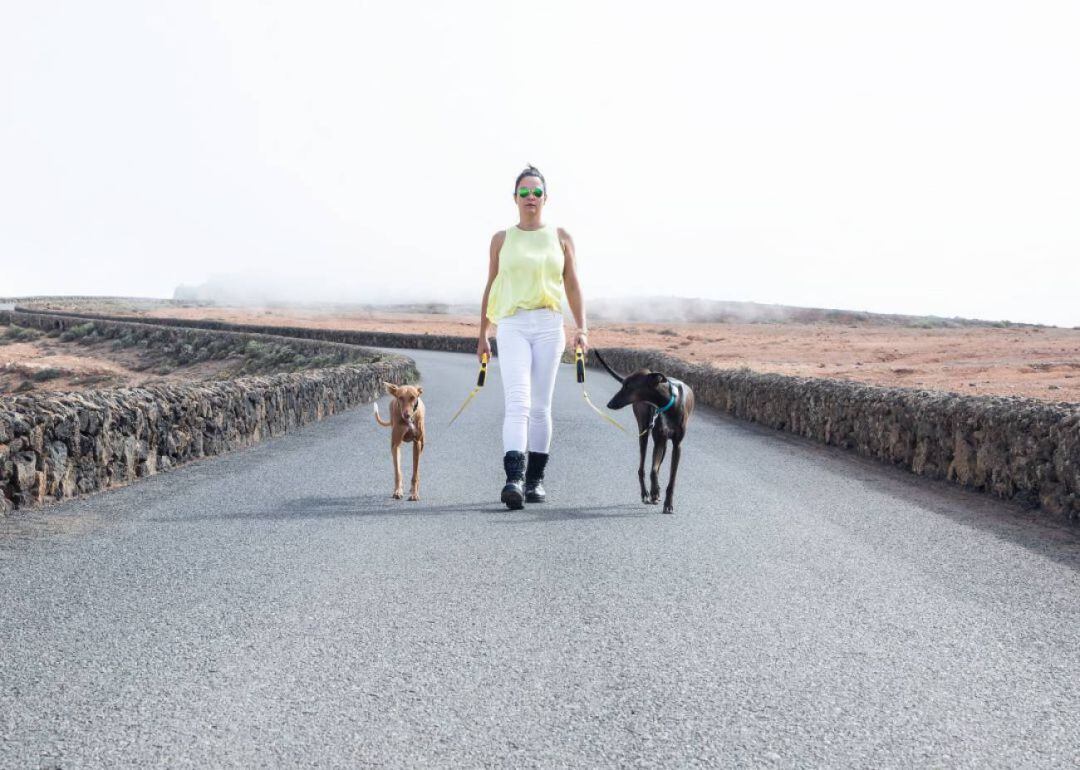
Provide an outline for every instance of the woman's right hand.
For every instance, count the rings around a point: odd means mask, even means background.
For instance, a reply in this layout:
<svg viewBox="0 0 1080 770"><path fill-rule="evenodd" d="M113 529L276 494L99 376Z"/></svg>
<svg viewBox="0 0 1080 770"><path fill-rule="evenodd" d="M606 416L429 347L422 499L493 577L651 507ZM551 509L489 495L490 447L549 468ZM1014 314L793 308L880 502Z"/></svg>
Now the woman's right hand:
<svg viewBox="0 0 1080 770"><path fill-rule="evenodd" d="M481 335L478 340L477 351L478 360L483 364L483 360L482 356L486 354L490 361L491 354L491 350L489 341L486 335Z"/></svg>

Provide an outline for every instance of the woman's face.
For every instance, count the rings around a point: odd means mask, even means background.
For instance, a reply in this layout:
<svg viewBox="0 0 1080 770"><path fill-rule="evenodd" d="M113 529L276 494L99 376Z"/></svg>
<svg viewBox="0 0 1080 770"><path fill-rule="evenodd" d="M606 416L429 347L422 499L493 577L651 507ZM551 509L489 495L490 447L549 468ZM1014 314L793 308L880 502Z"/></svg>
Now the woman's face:
<svg viewBox="0 0 1080 770"><path fill-rule="evenodd" d="M525 176L520 180L514 193L514 197L519 209L519 215L523 218L531 218L537 216L542 210L547 198L543 182L537 176ZM525 198L521 197L520 192L525 187L529 192ZM537 189L543 190L541 197L535 197L534 192Z"/></svg>

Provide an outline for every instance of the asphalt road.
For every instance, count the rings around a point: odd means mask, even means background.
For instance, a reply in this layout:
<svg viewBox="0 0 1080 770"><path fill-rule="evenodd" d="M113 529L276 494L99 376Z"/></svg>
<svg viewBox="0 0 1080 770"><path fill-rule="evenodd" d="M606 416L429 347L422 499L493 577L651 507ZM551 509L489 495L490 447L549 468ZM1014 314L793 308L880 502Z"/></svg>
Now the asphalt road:
<svg viewBox="0 0 1080 770"><path fill-rule="evenodd" d="M693 766L1067 766L1080 762L1080 538L1018 508L700 409L685 442L674 517L638 501L635 443L587 409L569 366L559 373L547 504L512 513L501 506L501 386L496 363L486 388L450 430L445 423L475 381L474 357L412 351L423 372L429 431L420 502L393 501L388 431L376 426L366 405L253 448L0 523L0 767L233 766ZM590 393L602 405L616 384L590 370Z"/></svg>

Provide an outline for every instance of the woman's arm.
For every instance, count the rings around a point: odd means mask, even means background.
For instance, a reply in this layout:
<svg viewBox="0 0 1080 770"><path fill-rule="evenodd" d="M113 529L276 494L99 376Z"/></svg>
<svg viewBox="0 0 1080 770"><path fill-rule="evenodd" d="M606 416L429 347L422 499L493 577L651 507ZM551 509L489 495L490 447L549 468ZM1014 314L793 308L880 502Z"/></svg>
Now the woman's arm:
<svg viewBox="0 0 1080 770"><path fill-rule="evenodd" d="M498 273L499 265L499 253L505 239L505 231L499 231L492 238L489 251L489 272L482 299L481 310L480 329L477 353L480 358L485 352L490 356L490 345L487 340L490 322L487 316L487 309L490 291L492 285Z"/></svg>
<svg viewBox="0 0 1080 770"><path fill-rule="evenodd" d="M588 349L586 314L584 301L576 270L576 256L573 241L569 233L562 228L558 228L558 233L564 256L563 282L568 303L577 325L574 336L574 344L575 348L579 346L584 350Z"/></svg>

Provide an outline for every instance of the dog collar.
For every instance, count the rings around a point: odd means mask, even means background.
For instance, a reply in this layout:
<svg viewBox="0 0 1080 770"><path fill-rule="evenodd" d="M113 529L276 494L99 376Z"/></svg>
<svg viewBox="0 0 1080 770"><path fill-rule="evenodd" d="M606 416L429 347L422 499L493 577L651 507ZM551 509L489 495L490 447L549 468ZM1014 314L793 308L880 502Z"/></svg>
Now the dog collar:
<svg viewBox="0 0 1080 770"><path fill-rule="evenodd" d="M671 390L671 394L670 399L665 406L658 408L658 413L662 413L667 411L675 404L677 399L676 395L678 386L676 381L669 380L669 386Z"/></svg>

